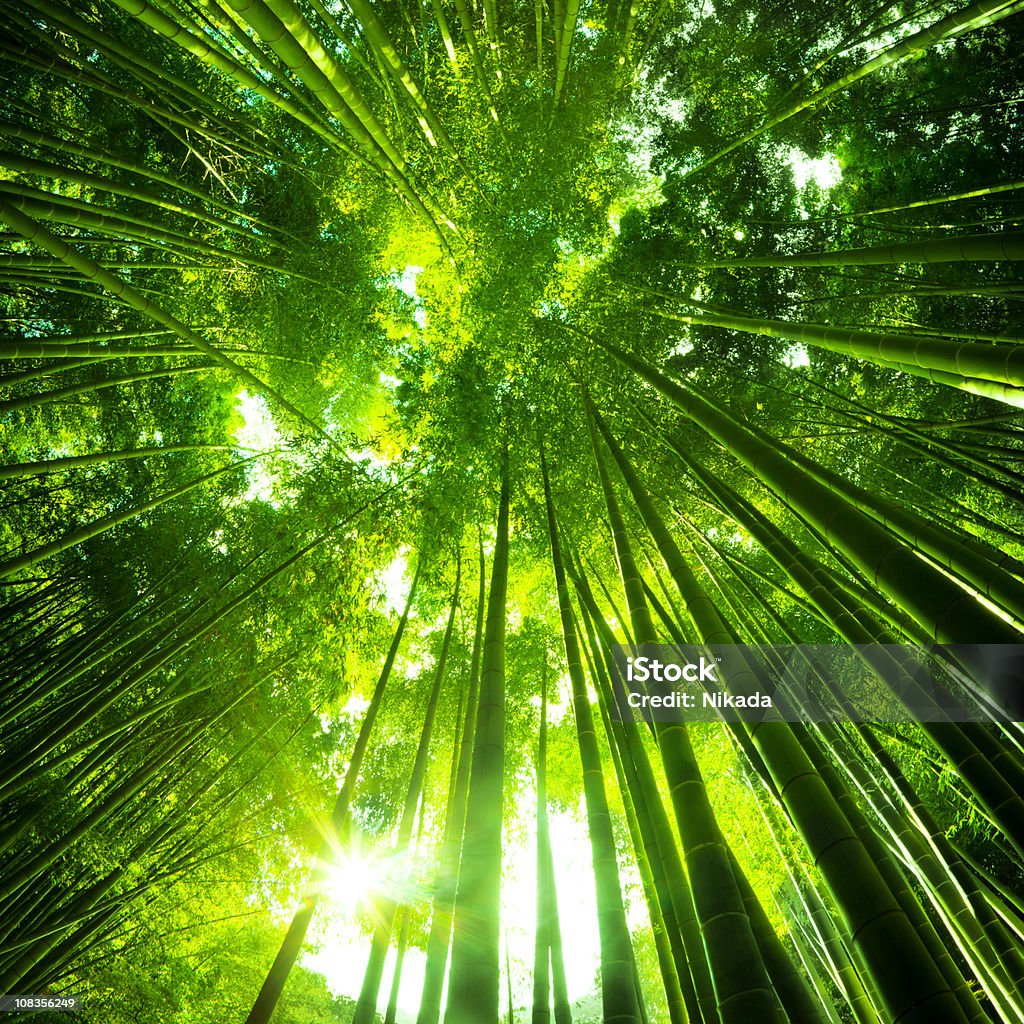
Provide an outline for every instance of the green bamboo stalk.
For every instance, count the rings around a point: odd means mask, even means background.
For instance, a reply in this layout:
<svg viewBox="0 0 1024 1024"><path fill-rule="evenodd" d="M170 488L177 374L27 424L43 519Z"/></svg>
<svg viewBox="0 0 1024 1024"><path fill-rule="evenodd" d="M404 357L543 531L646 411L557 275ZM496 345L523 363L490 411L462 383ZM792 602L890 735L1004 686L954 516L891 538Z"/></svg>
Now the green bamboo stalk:
<svg viewBox="0 0 1024 1024"><path fill-rule="evenodd" d="M228 0L232 9L244 18L253 29L343 126L413 207L427 219L443 248L447 245L425 200L413 187L406 174L406 160L397 150L349 77L317 37L295 4L287 0ZM447 217L442 217L443 222L451 224Z"/></svg>
<svg viewBox="0 0 1024 1024"><path fill-rule="evenodd" d="M894 602L907 610L939 643L1018 643L1021 635L1004 620L987 609L942 572L932 570L890 530L911 530L915 541L928 540L927 553L956 571L966 567L988 573L985 582L976 588L997 605L1013 598L1018 585L987 558L974 559L970 539L953 539L928 530L927 525L897 508L823 470L792 448L769 438L748 424L740 424L733 416L636 358L599 339L598 344L654 386L680 410L699 425L818 530ZM868 508L876 510L877 520L844 499L853 494Z"/></svg>
<svg viewBox="0 0 1024 1024"><path fill-rule="evenodd" d="M986 380L1016 388L1024 387L1024 345L1006 346L932 339L831 326L826 324L789 322L737 315L718 315L714 314L682 315L656 311L659 316L684 323L711 326L800 342L848 356L886 365L914 366L926 370L955 374L965 378Z"/></svg>
<svg viewBox="0 0 1024 1024"><path fill-rule="evenodd" d="M964 375L956 372L927 368L911 363L876 358L871 360L881 366L895 370L939 384L958 388L970 394L1006 404L1018 409L1024 409L1024 389L1016 386Z"/></svg>
<svg viewBox="0 0 1024 1024"><path fill-rule="evenodd" d="M681 264L705 268L752 267L814 267L892 265L898 264L994 261L1016 261L1024 259L1024 233L1008 232L899 243L844 250L793 254L789 256L759 256Z"/></svg>
<svg viewBox="0 0 1024 1024"><path fill-rule="evenodd" d="M507 460L503 467L492 575L485 623L480 694L455 913L445 1024L497 1024L500 980L499 952L505 725L505 637L509 547L509 485Z"/></svg>
<svg viewBox="0 0 1024 1024"><path fill-rule="evenodd" d="M410 925L410 915L408 907L403 907L400 913L401 920L392 981L383 1024L396 1024L399 993L405 956L408 944Z"/></svg>
<svg viewBox="0 0 1024 1024"><path fill-rule="evenodd" d="M686 173L687 177L707 168L738 148L805 110L812 108L871 74L959 33L991 24L1016 12L1020 5L1013 0L979 0L892 45L869 61L770 118L758 128L738 138L702 161L697 167Z"/></svg>
<svg viewBox="0 0 1024 1024"><path fill-rule="evenodd" d="M708 490L719 498L814 605L838 634L855 646L882 644L895 645L897 640L866 608L843 597L845 585L840 577L809 559L804 552L742 497L724 487L689 453L676 446L671 446ZM957 769L979 801L999 819L1014 843L1020 844L1020 822L1024 811L1015 794L1024 780L1019 762L1012 752L995 744L984 728L966 724L959 726L948 721L936 708L936 715L921 725L929 738ZM904 668L886 655L876 660L874 656L864 659L869 672L881 671L881 678L888 680L905 678ZM916 636L917 643L927 639Z"/></svg>
<svg viewBox="0 0 1024 1024"><path fill-rule="evenodd" d="M227 130L235 128L231 121L231 111L215 97L182 78L166 67L153 64L145 55L124 44L101 26L79 17L73 12L47 0L25 0L27 6L44 15L51 23L69 36L92 44L114 64L149 89L157 92L180 109L191 107L204 110L206 116ZM256 135L259 130L251 126L252 135Z"/></svg>
<svg viewBox="0 0 1024 1024"><path fill-rule="evenodd" d="M478 536L479 585L476 608L476 618L470 664L470 680L460 742L453 751L453 764L456 774L450 790L442 841L438 856L438 877L431 926L426 949L426 959L417 1024L438 1024L451 935L459 871L459 856L465 828L469 781L479 701L480 671L486 591L486 571L482 542Z"/></svg>
<svg viewBox="0 0 1024 1024"><path fill-rule="evenodd" d="M617 722L613 719L612 724L622 748L621 760L629 778L636 779L631 791L638 820L648 835L652 872L663 872L666 899L660 900L666 915L675 919L682 948L673 944L673 955L682 992L687 1001L686 1008L693 1024L717 1021L717 1003L706 952L701 936L691 888L685 873L673 830L661 799L659 788L638 723ZM574 583L584 615L584 623L594 631L594 659L598 681L602 683L605 703L610 708L616 699L612 684L617 672L611 652L616 642L615 637L600 611L586 577L571 565L566 568Z"/></svg>
<svg viewBox="0 0 1024 1024"><path fill-rule="evenodd" d="M78 52L45 36L32 20L13 13L9 7L8 13L28 37L37 36L47 49L39 50L23 39L16 43L13 37L6 36L0 39L0 45L11 61L69 81L78 86L85 85L105 96L115 98L146 112L155 121L164 125L214 176L219 177L215 169L169 126L174 126L217 145L227 152L243 151L261 159L284 159L282 154L274 153L259 145L225 134L198 120L194 113L185 114L150 100L122 86L91 62L85 67L75 62L81 57Z"/></svg>
<svg viewBox="0 0 1024 1024"><path fill-rule="evenodd" d="M37 147L70 154L97 164L127 172L134 177L142 178L165 185L235 217L241 217L253 225L268 230L283 233L280 228L238 210L237 205L226 202L209 193L192 186L158 170L138 164L105 150L91 148L73 140L67 139L20 124L0 120L0 136L27 142ZM30 109L24 113L33 114Z"/></svg>
<svg viewBox="0 0 1024 1024"><path fill-rule="evenodd" d="M932 206L985 197L1024 188L1024 181L1014 181L997 184L937 197L912 201L901 205L838 214L828 217L808 218L794 223L794 226L806 224L828 219L838 219L847 220L861 217L874 216Z"/></svg>
<svg viewBox="0 0 1024 1024"><path fill-rule="evenodd" d="M208 363L196 366L180 366L95 378L47 391L39 391L9 399L0 400L0 415L33 408L80 395L86 395L109 388L171 377L175 377L217 369L216 365Z"/></svg>
<svg viewBox="0 0 1024 1024"><path fill-rule="evenodd" d="M0 185L0 193L8 203L28 216L58 223L88 228L100 235L129 238L159 248L161 252L181 250L199 253L239 265L252 267L326 287L323 282L283 266L279 262L267 261L248 254L218 247L195 236L157 226L152 220L131 215L121 211L112 212L91 202L40 189L6 179ZM208 264L183 264L180 269L207 269ZM136 262L126 266L139 266Z"/></svg>
<svg viewBox="0 0 1024 1024"><path fill-rule="evenodd" d="M397 856L403 854L408 847L427 772L429 750L441 688L446 676L447 662L458 608L461 579L461 562L458 568L449 615L440 651L435 667L432 685L426 707L418 745L399 825L394 851ZM369 957L360 992L353 1013L353 1024L373 1024L386 957L399 908L398 902L386 893L374 913L374 930Z"/></svg>
<svg viewBox="0 0 1024 1024"><path fill-rule="evenodd" d="M575 34L581 0L561 0L564 8L563 20L557 35L557 44L554 95L554 107L559 107L567 79L572 42Z"/></svg>
<svg viewBox="0 0 1024 1024"><path fill-rule="evenodd" d="M846 921L848 931L869 968L892 1018L935 1022L939 1020L966 1021L955 995L875 866L865 847L800 745L793 730L768 712L763 722L744 725L782 799L786 812L800 833ZM730 642L730 634L682 556L624 454L605 427L604 438L624 478L644 522L663 557L703 643ZM756 675L734 671L726 682L733 693L752 693L758 690Z"/></svg>
<svg viewBox="0 0 1024 1024"><path fill-rule="evenodd" d="M729 851L735 877L750 918L753 931L775 991L790 1023L822 1024L822 1005L797 969L783 945L733 852L730 847Z"/></svg>
<svg viewBox="0 0 1024 1024"><path fill-rule="evenodd" d="M596 639L590 611L581 599L580 604L587 643L583 648L589 674L597 692L600 711L647 905L670 1021L674 1024L699 1024L703 1019L682 945L681 933L672 902L661 854L646 805L645 796L633 762L628 740L623 734L630 726L612 719L607 706L614 698Z"/></svg>
<svg viewBox="0 0 1024 1024"><path fill-rule="evenodd" d="M921 803L908 787L904 788L906 814L889 799L873 776L880 766L894 767L891 757L875 758L880 746L866 726L856 730L869 745L873 761L870 770L832 723L820 723L818 731L869 807L888 831L897 854L922 885L950 936L989 999L1005 1018L1024 1013L1020 987L1024 960L984 901L972 903L960 883L951 861L946 860L938 848L943 839ZM882 768L889 781L896 778Z"/></svg>
<svg viewBox="0 0 1024 1024"><path fill-rule="evenodd" d="M440 33L449 60L453 65L457 64L456 52L448 20L440 0L430 0L430 5Z"/></svg>
<svg viewBox="0 0 1024 1024"><path fill-rule="evenodd" d="M201 352L211 357L246 383L333 444L330 436L275 390L271 388L248 370L231 360L193 330L164 310L122 279L110 273L94 261L75 250L64 241L24 214L0 195L0 220L31 242L56 256L86 278L99 284L116 298L159 323Z"/></svg>
<svg viewBox="0 0 1024 1024"><path fill-rule="evenodd" d="M493 121L497 123L499 119L493 94L488 81L474 27L472 15L466 0L455 0L455 7L471 62L482 94L488 105L488 111Z"/></svg>
<svg viewBox="0 0 1024 1024"><path fill-rule="evenodd" d="M5 152L0 154L0 166L26 174L84 185L93 189L139 201L162 210L180 215L230 233L244 236L280 248L285 248L272 237L255 233L253 229L197 209L179 205L137 185L126 186L106 177L85 172L66 165L60 166L41 160Z"/></svg>
<svg viewBox="0 0 1024 1024"><path fill-rule="evenodd" d="M547 751L547 660L542 662L541 683L541 700L539 734L536 758L537 792L536 845L536 901L532 1014L532 1024L551 1024L550 936L550 878L548 870L548 849L550 842L547 811L546 765Z"/></svg>
<svg viewBox="0 0 1024 1024"><path fill-rule="evenodd" d="M264 81L241 65L204 33L201 27L193 23L184 26L176 22L146 0L113 0L124 10L159 35L173 42L198 59L219 71L273 104L334 146L340 141L335 132L313 113L267 86Z"/></svg>
<svg viewBox="0 0 1024 1024"><path fill-rule="evenodd" d="M409 617L423 565L420 560L402 613L369 704L364 715L345 775L330 817L330 831L325 837L317 856L315 866L299 907L293 917L281 946L246 1019L246 1024L268 1024L303 945L306 932L322 893L324 882L331 869L338 840L348 820L352 800L362 764Z"/></svg>
<svg viewBox="0 0 1024 1024"><path fill-rule="evenodd" d="M595 877L601 957L603 1019L610 1024L640 1024L641 1012L634 983L632 948L626 923L600 752L583 674L579 645L571 606L546 462L542 452L542 471L545 493L549 537L568 671L572 684L578 743L583 767L584 790Z"/></svg>
<svg viewBox="0 0 1024 1024"><path fill-rule="evenodd" d="M681 716L669 721L654 721L654 731L668 783L714 985L722 1024L740 1024L754 1015L766 1022L778 1019L773 993L729 859L727 847L714 815L685 723ZM595 424L604 424L588 402L588 419L594 451L636 645L655 644L660 640L652 622L620 509L600 449Z"/></svg>
<svg viewBox="0 0 1024 1024"><path fill-rule="evenodd" d="M461 164L461 160L446 130L414 79L411 72L402 59L385 26L367 0L347 0L349 6L359 21L371 46L379 53L390 72L399 83L415 111L423 133L430 145L436 148L439 143Z"/></svg>
<svg viewBox="0 0 1024 1024"><path fill-rule="evenodd" d="M234 471L263 456L257 455L222 467L170 490L140 505L102 517L86 525L69 531L56 540L40 545L32 550L0 562L0 579L8 577L53 556L94 538L111 529L179 497L226 473Z"/></svg>

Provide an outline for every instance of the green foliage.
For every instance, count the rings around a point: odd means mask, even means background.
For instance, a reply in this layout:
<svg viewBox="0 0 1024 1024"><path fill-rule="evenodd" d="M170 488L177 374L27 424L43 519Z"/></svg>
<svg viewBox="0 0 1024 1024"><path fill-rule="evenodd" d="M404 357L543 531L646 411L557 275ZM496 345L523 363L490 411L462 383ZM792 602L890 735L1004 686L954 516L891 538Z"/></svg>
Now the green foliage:
<svg viewBox="0 0 1024 1024"><path fill-rule="evenodd" d="M494 40L474 10L467 31L448 4L374 4L380 26L309 0L283 35L258 20L291 4L114 3L28 2L0 37L2 296L0 328L0 610L0 867L0 980L87 994L84 1022L241 1020L250 1008L319 849L398 615L398 576L423 568L414 614L366 756L341 844L379 853L392 847L459 563L462 595L409 868L412 947L424 948L473 666L477 543L492 561L502 466L512 483L504 735L505 844L519 856L530 837L541 674L548 674L547 790L551 810L583 822L580 757L555 596L540 467L543 448L564 545L618 640L630 629L586 419L585 400L600 410L697 577L739 641L837 643L841 628L755 534L761 515L833 581L829 589L896 639L920 639L920 614L893 601L789 500L603 348L608 343L660 368L736 419L886 502L945 530L949 561L922 550L920 562L1020 632L1020 610L1011 606L1022 563L1020 385L957 374L931 378L796 340L802 323L984 347L1019 345L1021 290L1010 260L869 262L857 249L978 235L1020 239L1020 18L973 25L808 106L710 164L719 151L956 8L954 4L662 3L581 5L564 93L555 100L559 4L501 3ZM786 913L788 868L823 883L770 796L771 784L717 727L692 732L717 822L779 934L799 926ZM942 831L1019 900L1019 842L964 774L909 725L883 741ZM299 962L273 1022L348 1022L354 1005ZM641 574L684 636L695 633L640 514L620 494ZM631 924L645 919L624 808L605 735L598 739ZM650 930L638 926L633 948L651 1021L667 1020ZM989 734L1010 788L1022 779L1018 728ZM957 560L968 537L993 565L991 594ZM318 917L317 936L369 931L373 900L347 921ZM596 923L563 908L566 945ZM769 319L793 324L793 340L742 328ZM795 265L794 255L846 252L839 266ZM968 981L998 1003L983 956ZM909 856L929 914L935 881ZM593 992L579 999L577 1021L599 1016ZM300 65L281 47L315 35ZM894 799L893 780L867 761L878 789Z"/></svg>

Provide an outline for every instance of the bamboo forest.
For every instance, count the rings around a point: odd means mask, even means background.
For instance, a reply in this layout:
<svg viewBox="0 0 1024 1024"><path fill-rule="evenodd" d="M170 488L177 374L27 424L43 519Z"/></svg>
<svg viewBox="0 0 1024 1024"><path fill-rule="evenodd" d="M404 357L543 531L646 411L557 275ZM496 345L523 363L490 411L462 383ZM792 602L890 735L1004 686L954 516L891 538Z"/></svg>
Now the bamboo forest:
<svg viewBox="0 0 1024 1024"><path fill-rule="evenodd" d="M1024 280L1024 0L0 0L0 1010L9 1021L159 1024L1024 1024Z"/></svg>

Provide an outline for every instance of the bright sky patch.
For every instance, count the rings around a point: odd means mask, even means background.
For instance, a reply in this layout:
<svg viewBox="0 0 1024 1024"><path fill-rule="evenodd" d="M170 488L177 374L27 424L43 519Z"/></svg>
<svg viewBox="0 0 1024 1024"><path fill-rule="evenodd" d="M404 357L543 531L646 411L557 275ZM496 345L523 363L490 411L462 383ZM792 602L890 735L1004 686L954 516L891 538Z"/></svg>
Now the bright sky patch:
<svg viewBox="0 0 1024 1024"><path fill-rule="evenodd" d="M405 578L408 567L405 552L399 552L388 566L375 577L374 584L376 589L383 589L386 608L390 611L401 613L405 606L411 584L411 580Z"/></svg>
<svg viewBox="0 0 1024 1024"><path fill-rule="evenodd" d="M283 438L264 399L259 395L251 395L244 389L238 393L235 411L242 419L242 423L234 432L234 442L242 448L254 451L266 451L282 446ZM282 504L275 487L275 476L266 459L261 459L248 465L245 469L248 487L241 499L246 502L260 500L276 508Z"/></svg>
<svg viewBox="0 0 1024 1024"><path fill-rule="evenodd" d="M425 268L421 266L408 264L400 274L393 269L391 279L395 286L406 295L413 300L415 307L413 314L413 320L421 329L426 323L426 312L417 290L417 277Z"/></svg>
<svg viewBox="0 0 1024 1024"><path fill-rule="evenodd" d="M802 343L795 343L783 354L783 362L791 369L801 368L810 364L809 354L807 349Z"/></svg>
<svg viewBox="0 0 1024 1024"><path fill-rule="evenodd" d="M797 148L790 148L788 158L796 189L801 192L812 182L820 189L824 191L833 187L841 181L842 173L840 165L834 154L827 154L818 158L812 158Z"/></svg>
<svg viewBox="0 0 1024 1024"><path fill-rule="evenodd" d="M302 964L323 974L332 992L356 998L361 985L369 951L368 936L358 918L366 903L360 897L370 892L400 898L426 901L430 897L413 878L429 868L422 856L395 858L364 856L359 852L346 858L328 885L327 902L317 920L315 941L320 949L303 957ZM569 1000L575 1002L594 994L594 966L600 958L590 844L582 821L576 814L551 808L549 816ZM536 894L536 843L531 828L525 836L517 830L506 831L502 878L502 960L507 941L517 1017L531 1004ZM399 991L398 1024L416 1021L426 957L418 948L408 948ZM390 989L394 965L394 948L389 950L381 992L381 1007ZM536 811L533 802L524 791L517 809L523 820L532 822ZM642 906L630 914L632 926L643 927L647 921ZM507 993L502 979L502 1018L507 1014Z"/></svg>

